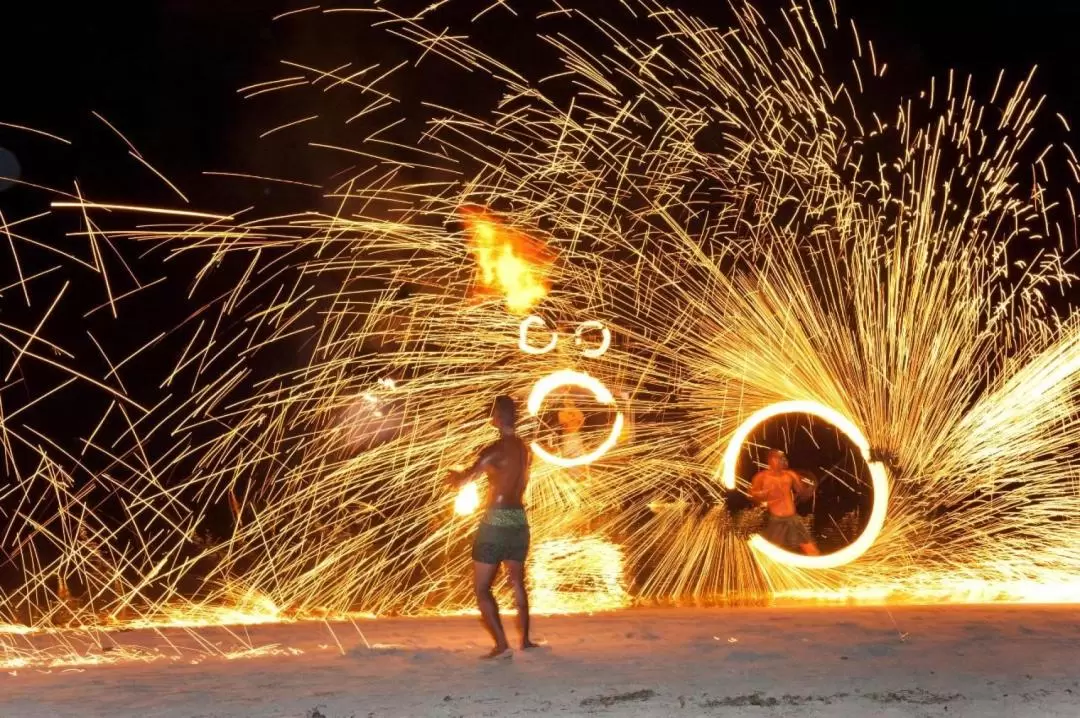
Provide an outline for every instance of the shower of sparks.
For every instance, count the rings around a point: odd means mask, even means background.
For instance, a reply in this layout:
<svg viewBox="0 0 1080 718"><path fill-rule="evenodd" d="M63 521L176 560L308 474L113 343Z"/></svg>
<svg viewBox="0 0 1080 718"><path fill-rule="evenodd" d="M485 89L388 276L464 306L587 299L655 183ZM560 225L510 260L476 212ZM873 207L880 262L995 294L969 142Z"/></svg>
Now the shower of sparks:
<svg viewBox="0 0 1080 718"><path fill-rule="evenodd" d="M495 395L526 397L539 380L563 371L594 378L626 413L621 438L587 468L536 462L527 497L534 544L532 590L537 611L596 610L641 601L724 601L763 598L899 601L1080 601L1080 324L1048 299L1067 290L1076 238L1073 188L1049 186L1050 177L1079 175L1071 148L1041 140L1041 100L1030 95L1031 78L987 86L952 74L881 112L885 69L854 35L856 63L836 56L854 29L830 12L797 4L769 19L750 6L736 8L733 28L717 28L651 0L623 0L594 17L563 1L537 14L538 37L561 62L561 71L542 80L529 78L445 29L441 2L418 15L397 16L385 5L349 15L309 8L280 22L371 22L424 60L382 68L342 56L320 68L289 61L289 78L267 82L350 139L361 122L386 124L350 145L311 142L312 152L333 154L344 169L316 184L268 176L267 183L326 187L319 211L262 217L235 208L206 212L92 202L80 189L52 205L81 226L61 244L34 239L41 216L0 219L13 276L0 281L6 308L0 327L8 378L0 387L4 590L0 597L3 666L64 660L18 643L53 626L100 633L112 627L186 626L340 616L460 612L471 607L468 547L477 518L459 510L444 478L492 438L486 417ZM747 545L761 513L740 510L715 477L736 428L763 407L786 401L813 402L848 418L865 436L873 456L888 457L889 503L878 537L856 560L826 570L779 564ZM188 280L184 320L112 346L95 324L91 352L75 355L55 328L86 275L123 322L137 296ZM435 63L502 85L498 103L474 116L432 101L414 135L389 86L421 88L402 79ZM563 340L542 354L521 351L522 317L534 312L560 327L600 321L611 333L601 357ZM169 282L143 284L123 261L123 246L140 244L171 261ZM74 446L37 428L48 413L69 415L85 432ZM561 438L538 408L521 426L529 441L553 448ZM613 427L585 422L582 444L602 446ZM833 527L850 541L861 530L856 516ZM59 271L21 260L30 252L55 258ZM136 212L168 223L121 227Z"/></svg>

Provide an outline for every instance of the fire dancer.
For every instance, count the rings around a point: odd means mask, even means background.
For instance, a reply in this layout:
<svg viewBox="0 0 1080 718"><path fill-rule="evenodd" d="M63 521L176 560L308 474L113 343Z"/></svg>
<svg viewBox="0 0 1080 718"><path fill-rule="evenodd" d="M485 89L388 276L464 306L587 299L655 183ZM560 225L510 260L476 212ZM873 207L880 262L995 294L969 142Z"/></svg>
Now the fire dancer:
<svg viewBox="0 0 1080 718"><path fill-rule="evenodd" d="M768 512L768 521L764 535L766 539L775 544L790 549L797 548L807 555L820 555L819 550L795 511L795 496L806 497L814 491L812 483L804 481L800 475L790 469L784 452L774 449L768 452L768 469L758 472L753 478L750 494L755 501L766 504Z"/></svg>
<svg viewBox="0 0 1080 718"><path fill-rule="evenodd" d="M517 405L509 396L498 396L492 409L491 422L499 430L500 438L484 449L469 470L451 472L451 484L462 486L480 473L488 476L488 493L483 516L477 530L472 549L475 593L485 627L495 642L495 647L484 658L509 658L511 654L491 587L500 565L505 563L513 589L517 610L521 649L535 648L529 637L529 612L523 565L529 548L530 534L523 503L523 499L529 475L531 455L528 446L516 433Z"/></svg>

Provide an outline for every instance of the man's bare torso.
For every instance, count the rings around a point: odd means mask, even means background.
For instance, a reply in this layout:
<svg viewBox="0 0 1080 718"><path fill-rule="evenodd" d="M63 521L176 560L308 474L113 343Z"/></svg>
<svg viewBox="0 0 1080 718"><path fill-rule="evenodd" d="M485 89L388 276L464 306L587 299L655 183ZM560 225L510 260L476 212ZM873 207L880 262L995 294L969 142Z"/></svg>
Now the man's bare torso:
<svg viewBox="0 0 1080 718"><path fill-rule="evenodd" d="M791 516L795 514L795 507L794 494L799 488L800 477L795 472L787 469L779 470L765 470L760 472L754 477L751 488L751 494L756 500L765 502L770 514L779 517Z"/></svg>
<svg viewBox="0 0 1080 718"><path fill-rule="evenodd" d="M502 437L484 450L482 457L482 466L488 478L488 495L486 504L487 508L523 508L523 499L528 479L531 455L524 441L515 435Z"/></svg>

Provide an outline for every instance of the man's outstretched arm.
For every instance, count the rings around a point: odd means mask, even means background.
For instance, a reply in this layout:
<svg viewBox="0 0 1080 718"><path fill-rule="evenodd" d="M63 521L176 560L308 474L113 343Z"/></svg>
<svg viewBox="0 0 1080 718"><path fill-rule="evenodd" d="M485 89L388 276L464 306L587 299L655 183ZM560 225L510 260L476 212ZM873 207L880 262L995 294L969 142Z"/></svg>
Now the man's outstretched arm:
<svg viewBox="0 0 1080 718"><path fill-rule="evenodd" d="M480 455L470 468L463 470L450 470L449 475L449 483L455 487L460 487L472 480L481 473L483 473L491 460L491 453L485 450Z"/></svg>

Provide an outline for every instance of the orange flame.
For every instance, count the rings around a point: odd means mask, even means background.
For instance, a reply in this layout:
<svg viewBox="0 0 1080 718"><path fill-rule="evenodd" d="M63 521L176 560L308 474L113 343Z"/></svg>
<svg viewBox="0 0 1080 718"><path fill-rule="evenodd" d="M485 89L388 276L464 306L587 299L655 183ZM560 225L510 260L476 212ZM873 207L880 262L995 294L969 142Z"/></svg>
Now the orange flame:
<svg viewBox="0 0 1080 718"><path fill-rule="evenodd" d="M462 211L469 236L468 247L478 263L478 285L488 292L505 296L507 309L515 315L525 315L548 294L547 272L554 258L543 243L521 232L507 227L483 209L467 208Z"/></svg>

